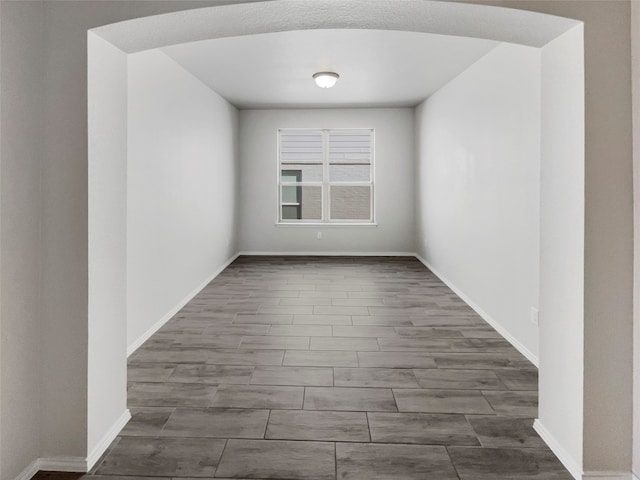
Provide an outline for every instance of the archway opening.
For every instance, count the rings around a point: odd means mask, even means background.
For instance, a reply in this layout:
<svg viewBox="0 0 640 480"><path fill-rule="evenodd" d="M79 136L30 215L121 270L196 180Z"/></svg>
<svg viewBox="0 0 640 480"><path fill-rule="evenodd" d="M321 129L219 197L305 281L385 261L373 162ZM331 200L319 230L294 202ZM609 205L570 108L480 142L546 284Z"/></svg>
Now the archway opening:
<svg viewBox="0 0 640 480"><path fill-rule="evenodd" d="M582 25L575 21L511 9L433 2L405 2L401 5L364 6L363 2L344 2L337 6L330 2L318 2L311 6L294 2L270 2L263 4L231 5L145 18L98 28L89 33L89 341L88 436L89 465L97 459L126 420L126 295L127 242L126 221L127 103L127 55L146 50L199 40L273 32L320 29L379 29L476 37L541 48L541 205L540 309L545 319L540 331L540 394L539 431L572 473L581 472L582 458L583 285L584 217L584 80L582 58ZM106 378L114 380L107 388L100 379Z"/></svg>

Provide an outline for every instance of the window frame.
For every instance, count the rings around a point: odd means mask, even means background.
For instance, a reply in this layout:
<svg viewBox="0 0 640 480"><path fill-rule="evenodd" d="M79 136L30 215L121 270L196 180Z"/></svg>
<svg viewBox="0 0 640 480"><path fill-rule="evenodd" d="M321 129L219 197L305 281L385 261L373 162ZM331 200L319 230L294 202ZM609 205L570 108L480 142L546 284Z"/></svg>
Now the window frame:
<svg viewBox="0 0 640 480"><path fill-rule="evenodd" d="M296 186L296 202L284 202L283 200L282 189L280 192L280 209L281 207L280 216L284 218L283 211L283 207L287 206L290 207L296 207L299 216L301 215L302 201L302 186ZM297 170L292 169L288 170L280 170L282 178L283 172L288 172L288 176L296 176L296 182L290 182L296 184L300 184L301 180L302 170Z"/></svg>
<svg viewBox="0 0 640 480"><path fill-rule="evenodd" d="M298 128L278 128L276 134L277 142L277 202L276 225L281 226L376 226L375 189L375 129L371 127L337 128ZM281 158L281 136L283 132L322 132L322 181L282 182L282 176L283 166ZM330 182L329 169L331 165L329 151L329 139L331 132L343 133L348 132L361 132L366 130L370 136L369 181L339 182ZM331 219L331 186L345 187L354 186L367 186L370 191L370 199L369 209L370 215L368 219ZM301 189L305 187L320 187L321 207L321 219L282 219L282 208L283 186L295 186Z"/></svg>

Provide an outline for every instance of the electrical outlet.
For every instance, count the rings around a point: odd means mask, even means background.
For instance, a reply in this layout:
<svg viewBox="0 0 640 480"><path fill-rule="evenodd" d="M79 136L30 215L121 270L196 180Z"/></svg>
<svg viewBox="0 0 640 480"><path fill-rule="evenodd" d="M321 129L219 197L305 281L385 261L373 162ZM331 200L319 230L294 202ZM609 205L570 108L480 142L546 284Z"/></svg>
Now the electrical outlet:
<svg viewBox="0 0 640 480"><path fill-rule="evenodd" d="M320 232L317 232L317 238L318 240L322 239L322 232L318 231Z"/></svg>
<svg viewBox="0 0 640 480"><path fill-rule="evenodd" d="M530 310L530 320L534 325L538 325L539 323L539 311L537 308L533 307L531 307Z"/></svg>

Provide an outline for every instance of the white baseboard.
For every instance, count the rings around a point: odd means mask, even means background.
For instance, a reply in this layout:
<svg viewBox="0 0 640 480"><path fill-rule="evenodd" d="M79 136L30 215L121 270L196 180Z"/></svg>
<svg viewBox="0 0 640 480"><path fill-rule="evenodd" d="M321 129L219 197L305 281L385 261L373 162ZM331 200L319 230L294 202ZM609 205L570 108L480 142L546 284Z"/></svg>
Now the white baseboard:
<svg viewBox="0 0 640 480"><path fill-rule="evenodd" d="M30 480L39 470L39 459L36 459L23 470L14 480Z"/></svg>
<svg viewBox="0 0 640 480"><path fill-rule="evenodd" d="M380 256L401 257L415 257L416 253L406 252L370 252L334 251L243 251L239 253L239 255L252 256L353 256L362 257L367 256L376 257Z"/></svg>
<svg viewBox="0 0 640 480"><path fill-rule="evenodd" d="M214 279L232 263L237 259L240 253L233 256L185 297L165 315L155 323L144 333L130 345L127 348L127 358L133 353L168 321L177 313L195 296Z"/></svg>
<svg viewBox="0 0 640 480"><path fill-rule="evenodd" d="M87 466L86 459L81 457L53 457L51 458L42 458L38 459L38 469L45 471L75 472L83 473L88 471Z"/></svg>
<svg viewBox="0 0 640 480"><path fill-rule="evenodd" d="M627 472L585 472L582 477L582 480L638 480L637 475L636 477L633 473Z"/></svg>
<svg viewBox="0 0 640 480"><path fill-rule="evenodd" d="M95 464L131 418L131 414L129 409L126 409L118 419L114 423L103 437L88 455L85 461L85 472L89 471Z"/></svg>
<svg viewBox="0 0 640 480"><path fill-rule="evenodd" d="M129 420L132 417L128 408L116 421L87 458L77 457L48 457L39 458L35 460L13 480L29 480L36 475L37 471L71 472L85 473L89 471L99 459Z"/></svg>
<svg viewBox="0 0 640 480"><path fill-rule="evenodd" d="M535 419L533 426L534 429L542 439L549 447L563 465L576 480L582 480L582 467L561 445L555 438L542 424L539 419Z"/></svg>
<svg viewBox="0 0 640 480"><path fill-rule="evenodd" d="M53 457L49 458L39 458L35 460L22 472L14 480L29 480L33 477L40 471L76 472L81 473L87 472L87 466L86 459L79 457Z"/></svg>
<svg viewBox="0 0 640 480"><path fill-rule="evenodd" d="M503 337L510 343L538 369L539 361L538 357L515 338L498 322L494 319L471 299L460 290L442 274L435 269L432 265L419 255L415 253L415 257L422 263L466 303L499 333Z"/></svg>

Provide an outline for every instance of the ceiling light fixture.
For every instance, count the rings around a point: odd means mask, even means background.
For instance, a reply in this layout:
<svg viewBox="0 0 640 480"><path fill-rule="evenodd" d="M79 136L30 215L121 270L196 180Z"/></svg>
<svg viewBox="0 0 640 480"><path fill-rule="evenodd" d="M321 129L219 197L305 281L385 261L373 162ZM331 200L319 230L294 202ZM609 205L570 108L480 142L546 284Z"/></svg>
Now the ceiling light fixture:
<svg viewBox="0 0 640 480"><path fill-rule="evenodd" d="M336 83L339 77L338 73L330 72L318 72L313 75L313 78L317 86L321 88L329 88L333 87Z"/></svg>

